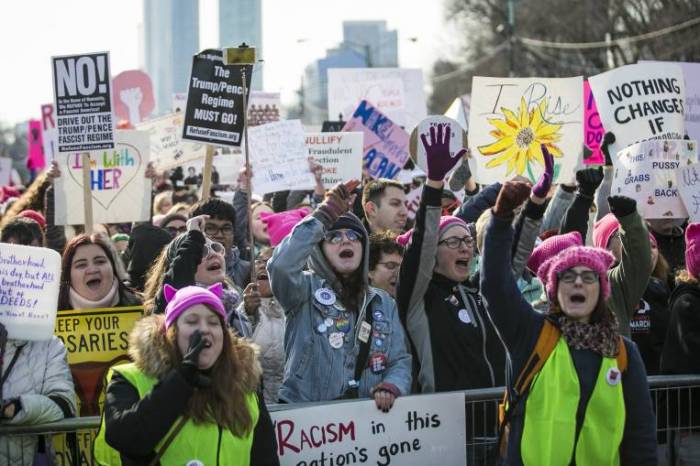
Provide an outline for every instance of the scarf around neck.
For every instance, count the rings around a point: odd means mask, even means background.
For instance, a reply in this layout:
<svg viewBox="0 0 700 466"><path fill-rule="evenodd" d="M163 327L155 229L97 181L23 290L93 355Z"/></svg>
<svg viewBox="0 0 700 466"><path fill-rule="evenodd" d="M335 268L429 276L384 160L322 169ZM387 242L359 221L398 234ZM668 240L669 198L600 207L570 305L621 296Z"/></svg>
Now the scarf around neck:
<svg viewBox="0 0 700 466"><path fill-rule="evenodd" d="M598 322L594 323L585 323L576 321L571 319L562 313L556 316L560 330L570 348L581 350L587 349L599 354L603 357L613 358L617 357L619 350L619 342L618 323L614 314L609 311L609 316Z"/></svg>
<svg viewBox="0 0 700 466"><path fill-rule="evenodd" d="M72 309L93 309L114 307L119 303L118 281L115 276L112 286L106 296L100 300L94 301L89 300L79 295L72 286L69 289L69 299Z"/></svg>

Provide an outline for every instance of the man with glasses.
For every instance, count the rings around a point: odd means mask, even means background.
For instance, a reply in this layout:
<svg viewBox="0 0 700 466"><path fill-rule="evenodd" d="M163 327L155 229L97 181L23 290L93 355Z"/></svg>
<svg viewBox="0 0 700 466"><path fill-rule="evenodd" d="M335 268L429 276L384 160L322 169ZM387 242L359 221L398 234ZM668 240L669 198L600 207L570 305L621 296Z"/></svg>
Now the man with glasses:
<svg viewBox="0 0 700 466"><path fill-rule="evenodd" d="M238 286L244 289L250 280L250 262L241 259L239 250L234 244L234 239L235 211L231 204L217 198L211 198L206 200L201 201L193 206L190 213L191 218L201 215L208 215L203 231L206 236L212 240L221 243L225 249L225 255L226 275Z"/></svg>
<svg viewBox="0 0 700 466"><path fill-rule="evenodd" d="M377 234L371 234L370 239L369 264L369 276L370 284L375 287L380 288L388 292L392 297L396 298L396 287L398 279L398 274L403 258L404 248L396 242L397 235L389 231Z"/></svg>

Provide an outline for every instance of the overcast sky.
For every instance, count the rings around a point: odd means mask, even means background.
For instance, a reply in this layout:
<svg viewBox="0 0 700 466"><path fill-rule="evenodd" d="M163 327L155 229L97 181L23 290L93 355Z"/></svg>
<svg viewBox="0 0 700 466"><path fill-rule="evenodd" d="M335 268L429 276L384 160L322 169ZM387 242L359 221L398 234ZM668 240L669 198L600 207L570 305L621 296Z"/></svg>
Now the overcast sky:
<svg viewBox="0 0 700 466"><path fill-rule="evenodd" d="M53 100L50 56L110 50L112 75L139 66L139 31L143 16L141 0L12 0L3 2L0 18L0 122L12 123L30 118L38 118L40 105ZM325 49L334 46L342 37L342 20L386 20L390 29L399 29L400 66L422 68L426 75L436 57L455 51L447 48L451 41L443 26L442 0L422 1L416 0L263 0L264 86L267 91L281 91L284 103L292 101L305 64L324 55ZM200 0L200 49L218 46L218 0ZM413 37L419 38L416 42L408 41Z"/></svg>

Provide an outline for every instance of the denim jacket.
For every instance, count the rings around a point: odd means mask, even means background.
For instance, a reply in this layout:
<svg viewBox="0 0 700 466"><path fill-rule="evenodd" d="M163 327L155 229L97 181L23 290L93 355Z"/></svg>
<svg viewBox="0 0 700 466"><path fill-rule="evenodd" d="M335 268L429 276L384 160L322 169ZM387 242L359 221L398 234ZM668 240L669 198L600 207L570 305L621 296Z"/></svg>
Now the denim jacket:
<svg viewBox="0 0 700 466"><path fill-rule="evenodd" d="M273 293L284 309L287 317L285 336L286 359L283 384L280 390L280 399L288 403L332 400L341 397L350 386L349 382L354 379L355 367L361 343L358 338L358 332L366 312L372 312L373 319L368 366L374 361L382 361L377 367L366 367L362 373L359 386L359 398L371 397L373 387L383 383L393 384L404 395L409 393L411 384L411 356L407 348L407 341L399 318L395 301L385 292L367 285L368 245L365 239L362 264L366 290L361 308L356 312L344 309L339 300L332 302L338 280L319 247L325 232L325 226L312 215L297 224L293 230L276 248L267 266ZM346 329L341 346L337 340L339 329ZM317 292L323 288L331 291L330 295Z"/></svg>

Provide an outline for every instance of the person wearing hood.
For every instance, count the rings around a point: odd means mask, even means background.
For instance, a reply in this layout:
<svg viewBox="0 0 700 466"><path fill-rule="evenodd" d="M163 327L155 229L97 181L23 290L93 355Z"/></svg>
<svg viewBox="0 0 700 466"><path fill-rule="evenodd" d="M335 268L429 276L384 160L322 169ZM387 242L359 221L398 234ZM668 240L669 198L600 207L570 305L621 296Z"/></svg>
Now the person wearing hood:
<svg viewBox="0 0 700 466"><path fill-rule="evenodd" d="M352 204L351 193L359 183L351 181L330 189L323 203L309 216L303 219L277 247L267 266L273 294L285 310L287 321L285 336L286 363L284 380L279 395L281 401L289 403L332 400L342 398L374 398L378 408L388 412L397 396L409 394L411 383L411 357L407 350L405 337L394 300L384 291L368 285L369 246L367 232L359 219L349 211Z"/></svg>

